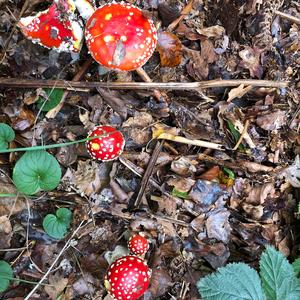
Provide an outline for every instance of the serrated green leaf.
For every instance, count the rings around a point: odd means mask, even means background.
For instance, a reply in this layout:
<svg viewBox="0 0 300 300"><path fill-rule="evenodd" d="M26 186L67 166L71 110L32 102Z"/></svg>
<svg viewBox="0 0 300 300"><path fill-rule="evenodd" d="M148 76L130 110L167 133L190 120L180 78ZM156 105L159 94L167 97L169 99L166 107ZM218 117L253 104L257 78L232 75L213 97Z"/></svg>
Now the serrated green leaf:
<svg viewBox="0 0 300 300"><path fill-rule="evenodd" d="M46 98L40 96L37 103L38 104L38 108L42 110L47 112L55 107L61 102L64 91L63 89L53 88L45 88L44 90L47 96L47 99L44 99Z"/></svg>
<svg viewBox="0 0 300 300"><path fill-rule="evenodd" d="M292 265L295 273L297 277L298 276L300 275L300 258L297 258L293 263Z"/></svg>
<svg viewBox="0 0 300 300"><path fill-rule="evenodd" d="M14 140L15 138L15 134L13 129L8 125L4 123L0 123L0 149L7 149L8 147L8 143Z"/></svg>
<svg viewBox="0 0 300 300"><path fill-rule="evenodd" d="M197 284L198 289L201 295L204 300L265 300L262 288L260 279L258 273L247 265L243 263L232 263L234 264L229 264L225 267L219 268L217 272L207 276L199 280Z"/></svg>
<svg viewBox="0 0 300 300"><path fill-rule="evenodd" d="M29 195L33 195L41 190L48 191L55 189L59 183L61 178L61 170L59 165L57 161L54 157L44 150L40 150L38 151L29 151L24 154L17 162L14 168L13 173L13 180L16 187L20 192Z"/></svg>
<svg viewBox="0 0 300 300"><path fill-rule="evenodd" d="M0 292L4 292L8 287L10 283L10 278L13 278L13 272L11 266L5 261L1 260L0 263Z"/></svg>
<svg viewBox="0 0 300 300"><path fill-rule="evenodd" d="M43 227L46 233L50 236L57 239L62 239L66 234L70 226L71 221L72 217L72 213L69 209L65 208L60 208L56 211L56 215L50 214L49 214L44 218L43 223Z"/></svg>
<svg viewBox="0 0 300 300"><path fill-rule="evenodd" d="M267 246L266 250L262 255L260 261L260 274L262 282L263 288L267 297L267 300L285 300L300 299L300 292L299 283L296 277L292 266L281 252L277 251L271 246Z"/></svg>

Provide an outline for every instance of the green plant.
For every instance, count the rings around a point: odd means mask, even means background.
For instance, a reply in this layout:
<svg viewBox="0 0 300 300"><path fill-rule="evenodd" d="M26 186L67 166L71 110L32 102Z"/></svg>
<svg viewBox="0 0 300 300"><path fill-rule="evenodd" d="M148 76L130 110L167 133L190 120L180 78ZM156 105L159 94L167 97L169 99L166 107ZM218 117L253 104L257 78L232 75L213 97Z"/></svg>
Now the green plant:
<svg viewBox="0 0 300 300"><path fill-rule="evenodd" d="M54 157L44 150L39 150L37 151L29 151L24 154L17 162L13 170L13 181L17 189L24 194L31 195L35 194L41 190L47 191L52 190L57 187L60 181L61 177L61 170L59 165L57 161Z"/></svg>
<svg viewBox="0 0 300 300"><path fill-rule="evenodd" d="M197 286L200 293L204 300L295 300L300 299L300 281L297 277L292 265L287 260L281 252L277 251L272 246L267 246L260 259L260 271L259 275L254 269L243 263L231 263L224 267L219 268L217 272L204 277L197 282Z"/></svg>
<svg viewBox="0 0 300 300"><path fill-rule="evenodd" d="M66 208L60 208L56 211L56 215L52 214L49 214L44 218L43 223L43 227L46 233L50 236L57 239L62 239L66 234L70 226L71 221L72 217L72 214L70 210Z"/></svg>
<svg viewBox="0 0 300 300"><path fill-rule="evenodd" d="M1 260L0 263L0 292L2 292L6 290L9 285L11 277L12 279L13 277L13 272L11 266L5 261Z"/></svg>
<svg viewBox="0 0 300 300"><path fill-rule="evenodd" d="M0 149L7 149L8 147L8 143L14 140L15 136L15 134L12 128L8 125L4 123L0 123Z"/></svg>
<svg viewBox="0 0 300 300"><path fill-rule="evenodd" d="M58 105L61 101L63 96L64 91L63 89L53 88L45 88L44 90L45 94L45 98L44 96L40 96L37 103L38 108L42 110L43 111L48 111L52 109Z"/></svg>

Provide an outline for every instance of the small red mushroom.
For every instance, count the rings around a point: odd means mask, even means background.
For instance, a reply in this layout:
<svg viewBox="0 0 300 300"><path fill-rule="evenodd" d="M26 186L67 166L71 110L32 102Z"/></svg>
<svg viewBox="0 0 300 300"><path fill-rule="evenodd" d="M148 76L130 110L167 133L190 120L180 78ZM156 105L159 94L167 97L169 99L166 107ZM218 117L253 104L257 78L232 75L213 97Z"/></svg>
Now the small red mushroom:
<svg viewBox="0 0 300 300"><path fill-rule="evenodd" d="M47 10L40 12L34 16L30 16L21 18L18 24L23 34L34 42L48 48L53 48L59 51L71 51L78 52L81 48L83 40L83 33L82 24L76 17L74 13L75 9L74 1L70 0L55 0Z"/></svg>
<svg viewBox="0 0 300 300"><path fill-rule="evenodd" d="M128 255L130 256L125 256L118 259L110 266L105 277L105 286L108 292L114 299L121 300L135 300L142 296L148 288L150 281L151 272L144 260L136 256L132 256Z"/></svg>
<svg viewBox="0 0 300 300"><path fill-rule="evenodd" d="M113 160L120 156L123 150L125 144L125 140L121 132L110 126L96 126L93 131L89 133L88 137L101 136L101 137L90 140L86 142L86 147L89 154L94 158L103 161L108 161Z"/></svg>
<svg viewBox="0 0 300 300"><path fill-rule="evenodd" d="M149 244L147 239L141 235L137 234L134 235L129 238L128 243L128 248L131 253L137 255L141 255L145 254L148 250L149 248Z"/></svg>
<svg viewBox="0 0 300 300"><path fill-rule="evenodd" d="M106 67L124 71L128 71L136 69L144 65L152 55L155 49L157 41L157 36L156 29L152 21L143 15L142 11L137 7L128 3L120 2L122 3L108 3L97 9L88 20L86 25L85 36L88 48L93 58L100 64Z"/></svg>

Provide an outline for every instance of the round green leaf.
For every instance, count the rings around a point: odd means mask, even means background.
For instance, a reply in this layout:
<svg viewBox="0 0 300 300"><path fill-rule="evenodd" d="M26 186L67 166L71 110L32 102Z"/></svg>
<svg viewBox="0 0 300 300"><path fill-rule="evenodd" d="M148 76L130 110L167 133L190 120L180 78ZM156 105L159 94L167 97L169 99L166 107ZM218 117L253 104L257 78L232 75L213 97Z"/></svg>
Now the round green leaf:
<svg viewBox="0 0 300 300"><path fill-rule="evenodd" d="M5 261L1 260L0 263L0 292L4 292L8 287L10 282L10 279L13 278L13 272L11 266Z"/></svg>
<svg viewBox="0 0 300 300"><path fill-rule="evenodd" d="M62 239L66 234L70 226L72 215L71 211L69 209L65 208L60 208L56 211L56 215L50 214L49 214L44 218L43 223L43 227L46 233L50 236L57 239Z"/></svg>
<svg viewBox="0 0 300 300"><path fill-rule="evenodd" d="M32 195L36 193L41 190L48 191L55 189L59 183L61 178L61 170L59 165L57 161L54 157L44 150L37 151L29 151L24 154L17 162L14 168L13 173L13 180L16 187L20 192L28 195Z"/></svg>
<svg viewBox="0 0 300 300"><path fill-rule="evenodd" d="M0 123L0 149L7 149L8 147L8 143L14 140L15 136L14 130L8 125L4 123Z"/></svg>

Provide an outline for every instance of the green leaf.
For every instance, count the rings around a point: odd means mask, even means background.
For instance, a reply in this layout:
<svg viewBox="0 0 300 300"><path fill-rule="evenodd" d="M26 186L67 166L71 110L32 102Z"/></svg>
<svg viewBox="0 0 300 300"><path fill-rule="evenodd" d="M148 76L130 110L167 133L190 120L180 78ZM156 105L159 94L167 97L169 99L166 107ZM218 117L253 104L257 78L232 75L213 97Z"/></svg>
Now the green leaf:
<svg viewBox="0 0 300 300"><path fill-rule="evenodd" d="M29 195L33 195L41 190L48 191L55 189L59 183L61 178L61 170L59 165L57 161L54 157L44 150L40 150L38 151L29 151L24 154L17 162L14 168L13 173L13 180L16 187L20 192Z"/></svg>
<svg viewBox="0 0 300 300"><path fill-rule="evenodd" d="M298 258L293 262L292 266L293 264L294 273L295 271L296 276L299 276L300 274L300 258Z"/></svg>
<svg viewBox="0 0 300 300"><path fill-rule="evenodd" d="M262 255L260 261L260 274L262 282L263 287L268 300L292 300L300 299L300 290L299 281L296 277L293 267L281 252L277 251L271 246L267 246L266 250Z"/></svg>
<svg viewBox="0 0 300 300"><path fill-rule="evenodd" d="M219 268L217 272L207 276L201 279L197 282L197 286L200 293L204 300L265 300L262 288L260 279L258 273L247 265L243 263L232 263L234 264L229 264L225 267Z"/></svg>
<svg viewBox="0 0 300 300"><path fill-rule="evenodd" d="M61 102L64 91L63 89L53 88L45 88L44 90L47 96L47 98L40 96L37 103L38 104L38 108L42 110L43 111L48 111L52 109L58 105Z"/></svg>
<svg viewBox="0 0 300 300"><path fill-rule="evenodd" d="M4 292L8 287L10 283L10 279L14 278L13 277L13 272L11 266L6 261L0 260L0 292Z"/></svg>
<svg viewBox="0 0 300 300"><path fill-rule="evenodd" d="M224 173L226 173L229 178L234 180L235 178L235 173L230 169L226 167L223 167Z"/></svg>
<svg viewBox="0 0 300 300"><path fill-rule="evenodd" d="M8 147L8 143L14 140L15 136L14 130L8 125L4 123L0 123L0 149L7 149Z"/></svg>
<svg viewBox="0 0 300 300"><path fill-rule="evenodd" d="M174 187L172 190L171 195L172 193L172 197L173 196L186 199L188 197L188 193L187 192L183 192L179 191Z"/></svg>
<svg viewBox="0 0 300 300"><path fill-rule="evenodd" d="M56 211L56 215L50 214L49 214L44 218L43 223L43 227L46 233L50 236L57 239L62 239L66 234L70 226L71 221L72 217L72 214L70 210L66 208L60 208Z"/></svg>
<svg viewBox="0 0 300 300"><path fill-rule="evenodd" d="M240 137L240 133L239 132L230 121L227 121L227 125L233 137L235 142L237 143ZM238 149L243 150L244 148L244 147L241 143L238 148Z"/></svg>

